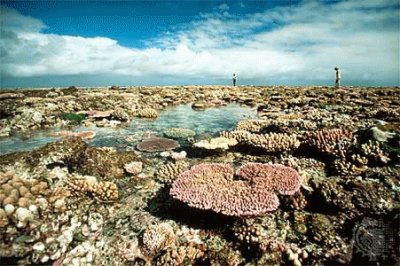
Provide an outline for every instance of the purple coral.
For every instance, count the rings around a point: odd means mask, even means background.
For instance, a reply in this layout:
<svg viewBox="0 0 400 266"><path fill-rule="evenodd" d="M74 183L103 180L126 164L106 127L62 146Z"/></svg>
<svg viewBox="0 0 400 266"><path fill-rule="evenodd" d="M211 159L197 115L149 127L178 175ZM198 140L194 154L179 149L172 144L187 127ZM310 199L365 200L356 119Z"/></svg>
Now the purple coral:
<svg viewBox="0 0 400 266"><path fill-rule="evenodd" d="M232 166L228 164L205 163L194 166L189 170L182 173L174 182L170 191L170 195L174 198L184 202L192 207L206 210L210 210L230 216L251 216L260 215L277 209L279 205L279 201L275 192L282 194L289 195L293 194L300 189L301 178L294 169L280 165L267 165L255 163L249 163L240 168L237 173L243 179L239 180L233 180L234 172Z"/></svg>

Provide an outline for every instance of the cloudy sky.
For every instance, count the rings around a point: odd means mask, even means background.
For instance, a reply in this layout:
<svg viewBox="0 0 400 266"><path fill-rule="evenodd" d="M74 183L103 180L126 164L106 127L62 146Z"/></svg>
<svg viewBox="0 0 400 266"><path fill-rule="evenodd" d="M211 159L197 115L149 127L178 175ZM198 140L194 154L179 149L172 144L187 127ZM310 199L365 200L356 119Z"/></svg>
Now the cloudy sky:
<svg viewBox="0 0 400 266"><path fill-rule="evenodd" d="M313 0L213 1L209 0L197 1L186 0L175 1L30 1L1 0L0 13L1 26L0 51L0 87L104 86L115 85L230 84L233 71L238 75L238 84L269 85L279 84L298 85L334 85L334 66L342 68L342 84L347 85L377 86L382 85L399 85L399 39L399 0Z"/></svg>

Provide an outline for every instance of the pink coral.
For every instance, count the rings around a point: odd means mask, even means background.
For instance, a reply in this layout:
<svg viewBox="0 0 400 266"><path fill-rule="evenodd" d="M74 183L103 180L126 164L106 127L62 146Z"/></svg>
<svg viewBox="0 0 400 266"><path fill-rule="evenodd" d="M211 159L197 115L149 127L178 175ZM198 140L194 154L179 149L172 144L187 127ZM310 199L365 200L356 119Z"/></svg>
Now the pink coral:
<svg viewBox="0 0 400 266"><path fill-rule="evenodd" d="M239 180L233 180L234 171L230 164L205 163L194 166L189 170L182 173L173 183L170 193L174 198L184 202L192 207L207 210L212 210L216 212L231 216L249 216L260 215L277 209L279 205L279 201L275 192L287 195L293 194L300 189L301 178L294 169L280 165L269 165L253 163L247 164L240 168L237 173L243 179Z"/></svg>
<svg viewBox="0 0 400 266"><path fill-rule="evenodd" d="M292 195L297 192L300 188L301 184L301 178L297 171L292 168L282 165L277 164L273 165L257 163L248 163L240 168L237 172L238 175L258 185L270 188L284 195Z"/></svg>

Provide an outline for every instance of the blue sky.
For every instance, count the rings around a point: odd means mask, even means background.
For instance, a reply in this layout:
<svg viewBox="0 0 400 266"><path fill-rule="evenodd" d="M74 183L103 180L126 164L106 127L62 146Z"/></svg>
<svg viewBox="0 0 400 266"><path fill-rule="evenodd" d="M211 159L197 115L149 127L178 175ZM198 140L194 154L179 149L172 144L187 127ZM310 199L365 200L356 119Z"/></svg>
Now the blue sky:
<svg viewBox="0 0 400 266"><path fill-rule="evenodd" d="M0 82L1 87L103 86L114 85L229 84L233 72L237 73L239 84L270 85L277 84L300 85L329 85L333 83L335 65L342 68L343 84L372 86L385 85L399 85L399 4L397 0L305 1L209 1L44 1L7 1L1 0L1 32L0 47L1 51Z"/></svg>

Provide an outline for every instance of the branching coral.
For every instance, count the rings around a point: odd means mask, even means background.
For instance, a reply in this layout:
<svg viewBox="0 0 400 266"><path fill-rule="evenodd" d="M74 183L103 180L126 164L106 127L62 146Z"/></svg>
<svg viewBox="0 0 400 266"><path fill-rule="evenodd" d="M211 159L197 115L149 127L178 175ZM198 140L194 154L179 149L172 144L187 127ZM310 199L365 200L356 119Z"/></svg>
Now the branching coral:
<svg viewBox="0 0 400 266"><path fill-rule="evenodd" d="M70 189L75 195L84 194L89 194L93 196L97 200L103 202L110 202L117 201L119 197L118 188L115 183L111 182L100 182L91 184L87 180L83 179L74 179L68 184Z"/></svg>
<svg viewBox="0 0 400 266"><path fill-rule="evenodd" d="M158 180L159 180L164 183L170 184L183 172L188 169L188 164L184 162L178 161L180 162L173 163L169 163L162 166L159 169L155 174Z"/></svg>
<svg viewBox="0 0 400 266"><path fill-rule="evenodd" d="M239 142L244 142L248 139L251 134L250 132L243 130L235 130L233 131L224 131L220 132L220 137L222 137L230 139L235 139Z"/></svg>
<svg viewBox="0 0 400 266"><path fill-rule="evenodd" d="M154 109L150 108L146 108L144 109L140 109L137 114L139 116L137 117L144 118L151 118L153 119L158 117L159 116L158 112Z"/></svg>
<svg viewBox="0 0 400 266"><path fill-rule="evenodd" d="M300 119L296 115L284 114L276 114L276 117L265 119L252 119L240 121L237 125L235 130L242 130L247 131L253 133L265 133L269 132L282 133L289 131L294 131L313 130L317 128L316 122Z"/></svg>
<svg viewBox="0 0 400 266"><path fill-rule="evenodd" d="M322 130L310 132L306 132L304 138L304 143L310 147L318 150L318 151L332 155L337 155L341 154L341 149L343 149L350 144L351 138L352 140L353 135L352 131L347 130L343 129L322 129Z"/></svg>
<svg viewBox="0 0 400 266"><path fill-rule="evenodd" d="M218 137L217 138L213 138L209 140L202 140L198 142L193 145L195 147L204 149L209 150L214 150L218 149L225 150L229 149L231 146L235 146L238 143L236 139L232 138Z"/></svg>
<svg viewBox="0 0 400 266"><path fill-rule="evenodd" d="M176 238L172 227L167 223L163 223L148 227L143 233L140 244L140 248L144 255L149 256L149 257L158 255L161 251L165 250L172 245L176 245Z"/></svg>
<svg viewBox="0 0 400 266"><path fill-rule="evenodd" d="M117 201L119 197L118 189L115 183L111 182L98 182L100 183L94 185L91 190L93 197L99 201L106 202L110 202Z"/></svg>
<svg viewBox="0 0 400 266"><path fill-rule="evenodd" d="M283 133L271 133L269 134L261 134L263 135L254 134L248 135L248 139L245 142L255 147L260 148L268 152L274 152L289 151L297 149L300 145L300 141L297 139L296 135L291 135Z"/></svg>
<svg viewBox="0 0 400 266"><path fill-rule="evenodd" d="M387 121L396 121L399 119L400 115L400 108L394 109L392 108L382 107L375 112L375 118L381 119Z"/></svg>
<svg viewBox="0 0 400 266"><path fill-rule="evenodd" d="M382 146L381 142L375 141L371 141L371 140L361 145L361 149L363 154L364 155L372 162L378 164L384 163L385 164L389 162L390 161L389 154L385 152L382 148Z"/></svg>
<svg viewBox="0 0 400 266"><path fill-rule="evenodd" d="M242 180L233 180L234 170L229 164L207 163L194 166L190 170L183 172L173 184L170 193L173 197L186 203L190 206L201 209L210 210L230 216L247 216L260 215L276 209L279 205L279 201L276 193L290 195L299 190L301 182L301 177L294 169L281 165L271 165L255 163L249 163L241 167L237 173Z"/></svg>
<svg viewBox="0 0 400 266"><path fill-rule="evenodd" d="M114 178L121 178L124 174L124 165L137 159L136 153L129 151L124 151L118 152L112 149L104 148L95 148L87 147L76 156L73 157L67 161L67 164L72 166L73 169L83 174L96 176L113 179Z"/></svg>
<svg viewBox="0 0 400 266"><path fill-rule="evenodd" d="M261 132L263 128L269 125L269 120L254 119L250 119L248 120L244 120L239 122L236 127L236 130L241 130L257 133Z"/></svg>
<svg viewBox="0 0 400 266"><path fill-rule="evenodd" d="M272 152L291 151L296 149L300 146L300 142L295 135L291 135L283 133L256 134L241 130L235 130L230 132L226 132L224 131L220 133L220 136L226 138L231 138L235 139L240 143L246 144L254 147L259 148L267 152Z"/></svg>
<svg viewBox="0 0 400 266"><path fill-rule="evenodd" d="M347 159L344 157L337 159L333 162L333 165L337 173L341 175L358 175L362 173L368 169L368 159L365 157L361 156L358 154L354 154L349 158L351 159Z"/></svg>

